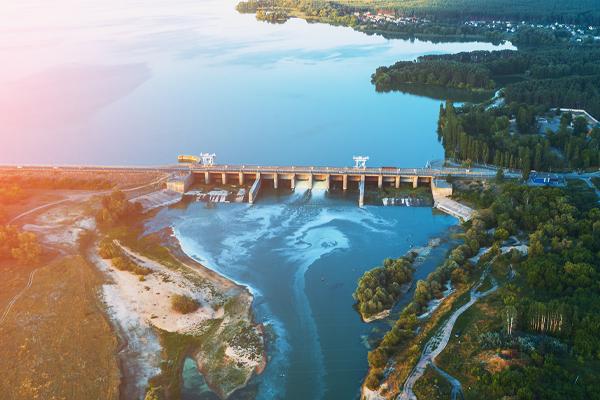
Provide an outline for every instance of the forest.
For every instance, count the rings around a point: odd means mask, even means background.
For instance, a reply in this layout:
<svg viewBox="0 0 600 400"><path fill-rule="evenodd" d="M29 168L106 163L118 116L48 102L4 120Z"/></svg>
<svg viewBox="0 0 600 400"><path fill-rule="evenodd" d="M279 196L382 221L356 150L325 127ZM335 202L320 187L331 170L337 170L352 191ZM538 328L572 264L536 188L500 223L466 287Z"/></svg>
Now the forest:
<svg viewBox="0 0 600 400"><path fill-rule="evenodd" d="M504 85L503 96L507 103L515 102L538 106L583 109L596 116L600 115L600 45L562 45L549 48L544 46L539 50L515 51L510 50L494 51L477 51L446 55L432 55L419 57L415 62L399 62L389 67L378 67L371 79L377 91L406 90L406 84L416 83L471 90L494 89Z"/></svg>
<svg viewBox="0 0 600 400"><path fill-rule="evenodd" d="M505 396L517 396L521 398L598 398L597 379L593 367L600 357L600 338L596 335L600 323L600 308L598 278L600 271L600 210L597 206L595 194L578 187L563 189L528 188L514 184L505 184L489 206L488 223L505 229L511 234L529 234L529 253L526 259L516 265L518 279L500 292L506 315L511 315L511 321L502 332L494 333L504 340L500 343L515 343L510 338L518 337L532 339L550 337L554 342L542 342L532 348L519 350L529 354L531 361L528 365L514 365L496 374L478 370L479 383L473 390L483 397L498 398ZM583 371L593 369L578 379L573 368L565 368L566 364L573 366L575 361Z"/></svg>
<svg viewBox="0 0 600 400"><path fill-rule="evenodd" d="M340 3L364 7L393 10L403 14L430 18L438 20L491 19L531 20L543 22L562 22L592 24L600 22L600 11L596 0L460 0L340 0Z"/></svg>
<svg viewBox="0 0 600 400"><path fill-rule="evenodd" d="M457 109L450 102L440 108L438 134L448 157L470 162L494 164L502 167L522 170L526 177L530 170L543 171L551 170L588 168L600 166L600 127L595 127L590 131L586 120L582 116L572 120L571 114L566 113L561 116L561 122L558 131L539 134L535 116L539 113L541 109L521 103L513 103L504 108L486 109L481 106L467 106ZM515 115L514 124L516 131L510 132L511 115Z"/></svg>

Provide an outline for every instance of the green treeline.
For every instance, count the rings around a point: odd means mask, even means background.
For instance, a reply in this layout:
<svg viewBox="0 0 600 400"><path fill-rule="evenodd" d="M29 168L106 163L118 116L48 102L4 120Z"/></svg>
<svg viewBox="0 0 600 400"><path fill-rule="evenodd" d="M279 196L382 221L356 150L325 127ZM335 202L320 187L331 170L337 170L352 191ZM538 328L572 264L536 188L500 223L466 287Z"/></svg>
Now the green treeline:
<svg viewBox="0 0 600 400"><path fill-rule="evenodd" d="M358 286L353 296L357 303L357 307L364 320L385 310L389 310L395 303L403 293L402 286L410 282L414 271L412 265L416 257L415 252L411 252L407 255L396 259L384 259L383 266L374 268L369 271L365 272L358 282Z"/></svg>
<svg viewBox="0 0 600 400"><path fill-rule="evenodd" d="M273 23L281 23L286 21L289 17L286 11L280 10L275 10L269 11L261 9L256 11L256 18L259 20L265 21Z"/></svg>
<svg viewBox="0 0 600 400"><path fill-rule="evenodd" d="M542 170L566 168L588 168L600 165L600 130L597 126L588 132L586 120L580 116L571 123L570 114L564 114L558 132L548 132L544 135L539 134L535 116L540 110L533 107L515 103L503 108L486 109L481 106L466 106L456 110L451 103L447 103L446 107L440 106L438 133L447 157L481 163L489 163L508 168L522 169L525 173L531 170ZM510 131L510 115L516 116L514 122L517 132Z"/></svg>
<svg viewBox="0 0 600 400"><path fill-rule="evenodd" d="M378 91L386 91L404 89L406 84L415 83L435 85L443 87L467 89L471 90L492 89L498 86L498 82L509 82L504 91L504 96L507 102L518 102L548 107L579 108L585 109L593 115L600 115L600 47L591 45L565 46L561 45L555 48L531 51L518 51L506 50L489 52L485 51L467 52L449 55L433 55L420 57L414 62L399 62L389 67L379 67L370 79Z"/></svg>
<svg viewBox="0 0 600 400"><path fill-rule="evenodd" d="M589 77L569 77L558 79L529 80L506 86L504 93L506 100L510 102L517 102L543 106L547 108L554 107L558 105L563 108L584 109L594 116L600 116L600 75L596 75ZM600 69L600 63L593 66L596 70Z"/></svg>
<svg viewBox="0 0 600 400"><path fill-rule="evenodd" d="M99 245L99 255L104 259L109 259L115 268L122 271L128 271L139 276L142 281L144 276L149 275L152 271L148 268L141 266L135 262L120 248L114 244L112 240L108 238L104 238Z"/></svg>
<svg viewBox="0 0 600 400"><path fill-rule="evenodd" d="M358 21L356 17L351 14L358 8L333 2L305 0L250 0L240 2L235 8L242 13L256 13L258 19L269 20L273 19L273 13L286 18L293 14L309 20L316 20L337 25L355 26Z"/></svg>
<svg viewBox="0 0 600 400"><path fill-rule="evenodd" d="M478 89L494 89L495 83L491 78L490 72L487 68L474 64L466 64L455 61L437 60L426 61L419 58L418 62L406 61L400 61L390 67L378 67L372 78L372 82L375 86L377 91L386 91L397 89L400 84L418 83L432 85L454 88L477 90Z"/></svg>

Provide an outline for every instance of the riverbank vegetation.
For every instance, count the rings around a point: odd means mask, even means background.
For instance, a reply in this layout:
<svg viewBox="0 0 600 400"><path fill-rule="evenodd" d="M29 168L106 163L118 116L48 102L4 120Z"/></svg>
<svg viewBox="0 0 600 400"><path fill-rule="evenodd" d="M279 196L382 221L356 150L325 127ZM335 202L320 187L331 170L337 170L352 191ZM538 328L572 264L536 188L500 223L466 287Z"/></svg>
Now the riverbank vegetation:
<svg viewBox="0 0 600 400"><path fill-rule="evenodd" d="M388 311L408 288L404 287L411 282L414 270L412 265L417 255L411 251L408 255L394 259L385 259L382 266L373 269L364 273L358 282L358 286L353 296L357 303L357 308L363 320L368 320L372 317L384 311Z"/></svg>
<svg viewBox="0 0 600 400"><path fill-rule="evenodd" d="M464 235L465 242L452 250L446 261L433 272L424 280L419 280L416 285L412 300L401 312L391 330L387 332L375 348L369 352L368 358L370 370L365 380L365 386L371 390L376 390L380 387L382 380L393 380L394 384L387 387L402 387L401 382L408 374L420 355L420 345L424 344L434 328L440 323L440 319L467 290L468 284L477 272L467 259L477 254L481 246L488 244L491 239L486 234L484 221L475 219ZM444 289L449 281L457 290L442 304L430 318L419 318L426 312L432 301L442 299L444 295ZM390 373L386 368L395 365L394 373Z"/></svg>

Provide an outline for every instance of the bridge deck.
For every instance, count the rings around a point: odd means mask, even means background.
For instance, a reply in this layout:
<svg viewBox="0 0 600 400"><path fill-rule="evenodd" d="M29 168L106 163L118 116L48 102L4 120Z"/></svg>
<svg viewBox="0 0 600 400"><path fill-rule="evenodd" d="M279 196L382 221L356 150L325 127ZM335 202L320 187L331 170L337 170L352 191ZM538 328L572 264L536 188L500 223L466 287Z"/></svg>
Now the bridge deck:
<svg viewBox="0 0 600 400"><path fill-rule="evenodd" d="M496 171L473 171L469 169L461 168L370 168L335 167L317 166L312 167L300 166L265 166L243 165L214 165L210 166L198 165L189 166L189 171L200 173L200 172L219 173L250 173L303 174L334 175L377 176L381 175L386 176L408 176L431 177L456 176L461 177L483 178L487 179L495 176Z"/></svg>

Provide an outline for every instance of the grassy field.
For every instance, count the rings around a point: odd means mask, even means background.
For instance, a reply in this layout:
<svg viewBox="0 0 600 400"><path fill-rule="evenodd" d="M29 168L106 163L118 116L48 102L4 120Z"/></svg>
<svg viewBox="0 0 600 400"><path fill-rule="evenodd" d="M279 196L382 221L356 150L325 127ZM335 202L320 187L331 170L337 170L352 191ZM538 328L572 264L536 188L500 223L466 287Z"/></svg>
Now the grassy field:
<svg viewBox="0 0 600 400"><path fill-rule="evenodd" d="M3 398L16 400L25 399L118 399L120 378L116 353L118 340L100 309L96 294L101 279L95 270L82 257L70 256L58 259L39 269L34 276L31 287L24 291L0 327L0 368L3 372L0 378L0 392ZM3 311L8 297L25 287L29 269L9 266L2 266L2 278L2 294L0 299Z"/></svg>
<svg viewBox="0 0 600 400"><path fill-rule="evenodd" d="M435 369L430 366L428 366L424 374L416 383L414 387L414 391L418 399L438 400L449 399L451 395L451 386L446 379L439 374Z"/></svg>

